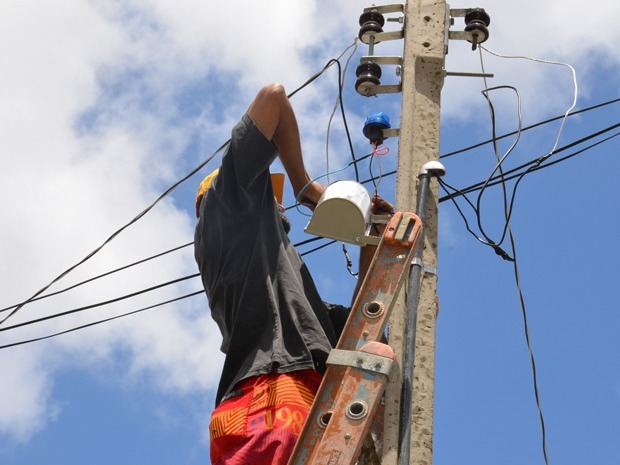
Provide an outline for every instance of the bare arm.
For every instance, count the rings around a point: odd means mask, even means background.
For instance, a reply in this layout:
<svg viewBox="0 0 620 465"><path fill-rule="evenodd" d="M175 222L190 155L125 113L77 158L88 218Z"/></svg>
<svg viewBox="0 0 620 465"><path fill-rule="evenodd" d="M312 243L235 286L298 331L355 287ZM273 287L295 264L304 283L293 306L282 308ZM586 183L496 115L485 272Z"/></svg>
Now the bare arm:
<svg viewBox="0 0 620 465"><path fill-rule="evenodd" d="M273 142L278 148L280 159L286 171L296 196L311 180L305 169L302 154L299 131L294 111L287 96L284 88L281 84L275 83L263 87L248 109L248 114L265 137ZM317 203L325 189L322 185L313 181L303 192L304 203L311 208Z"/></svg>

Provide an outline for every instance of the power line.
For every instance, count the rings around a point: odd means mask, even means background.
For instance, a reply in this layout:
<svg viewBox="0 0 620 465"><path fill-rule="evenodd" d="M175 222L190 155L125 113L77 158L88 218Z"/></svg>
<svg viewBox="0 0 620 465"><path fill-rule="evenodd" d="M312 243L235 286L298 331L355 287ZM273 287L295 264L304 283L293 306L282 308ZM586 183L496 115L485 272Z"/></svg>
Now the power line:
<svg viewBox="0 0 620 465"><path fill-rule="evenodd" d="M52 319L76 313L117 302L165 287L174 284L190 279L195 278L200 276L199 273L194 274L172 280L119 297L105 301L61 312L30 320L9 326L0 328L0 332L2 332L38 323Z"/></svg>
<svg viewBox="0 0 620 465"><path fill-rule="evenodd" d="M208 158L180 180L171 186L150 205L137 215L130 221L116 231L104 241L101 245L96 248L81 260L63 272L25 301L20 304L16 307L5 317L0 322L0 326L20 310L27 304L31 302L37 297L42 294L54 284L87 261L96 254L123 231L135 223L150 211L157 204L174 190L182 183L191 177L201 169L223 149L224 149L229 142L228 140Z"/></svg>
<svg viewBox="0 0 620 465"><path fill-rule="evenodd" d="M115 269L80 282L66 288L48 294L42 295L36 298L30 300L30 302L34 302L57 295L58 295L81 286L94 281L110 275L127 269L165 255L179 250L189 246L193 245L193 241L177 247L176 247L149 257ZM0 309L1 312L7 311L24 304L28 302L22 302L22 303L13 305Z"/></svg>
<svg viewBox="0 0 620 465"><path fill-rule="evenodd" d="M14 326L4 328L0 328L0 332L9 329L28 324L39 322L47 319L66 315L71 313L101 306L128 298L134 295L145 293L163 286L173 284L176 282L200 276L195 274L183 278L158 285L148 289L107 301L72 310L40 319L27 322ZM620 135L619 132L605 139L589 146L577 152L568 155L562 158L546 164L534 167L524 173L515 174L511 177L504 177L504 181L510 180L521 176L521 180L525 174L545 168L585 152L593 147ZM554 154L563 151L567 148L577 145L591 138L604 133L620 125L620 123L590 135L556 150ZM454 193L440 198L439 202L449 200L472 191L480 189L481 183L478 183L476 189L465 188L470 190L466 192L459 190ZM308 251L301 253L302 256L308 255L331 245L338 241L333 240L322 244ZM318 241L328 239L316 237L294 244L297 247ZM488 188L501 182L497 176L488 184ZM519 169L534 163L541 158L540 157L517 168ZM189 243L171 250L177 250L192 244ZM464 215L460 212L466 223L467 228L471 232ZM364 183L372 182L369 179L361 182ZM132 265L130 265L120 268L124 269ZM445 185L445 180L441 182ZM504 172L505 175L510 172ZM86 281L92 281L93 278Z"/></svg>
<svg viewBox="0 0 620 465"><path fill-rule="evenodd" d="M172 299L136 310L105 319L82 325L66 330L45 336L20 341L0 346L0 349L4 349L17 346L40 341L76 331L107 322L131 315L168 304L189 298L197 295L204 294L204 290L201 290Z"/></svg>
<svg viewBox="0 0 620 465"><path fill-rule="evenodd" d="M518 260L514 236L510 223L517 190L519 183L527 173L527 171L520 177L515 184L510 202L508 203L505 173L502 166L503 162L518 143L522 132L521 101L518 90L514 89L518 97L518 111L519 121L516 139L504 156L500 160L498 144L496 137L496 123L494 107L490 98L486 78L484 78L485 89L483 93L487 100L489 107L492 125L493 148L497 161L497 165L479 192L477 205L475 209L479 229L496 252L505 259L509 259L504 255L508 255L500 248L507 232L512 252L512 259L515 281L521 306L526 342L529 353L533 379L533 386L535 394L536 406L539 414L542 436L542 446L545 463L549 463L547 450L545 425L539 393L535 359L533 350L530 340L526 306L520 282L520 277L518 265ZM496 170L498 170L503 196L505 223L500 241L496 244L486 235L482 226L481 215L481 198ZM576 105L578 89L575 69L566 63L553 63L569 67L572 72L575 91L572 105L564 114L555 142L550 152L539 159L538 165L551 156L557 148L567 118ZM485 71L482 50L489 51L481 46L479 51L482 74ZM543 60L532 59L536 61L550 62ZM491 52L497 56L504 56Z"/></svg>
<svg viewBox="0 0 620 465"><path fill-rule="evenodd" d="M537 164L541 158L555 155L593 138L620 127L620 122L609 127L591 134L571 143L557 149L552 153L538 157L530 161L504 172L505 175L514 173L519 170L529 166ZM531 172L546 168L585 152L590 149L610 140L617 136L617 133L599 142L593 144L568 156L563 157L555 161L545 163L544 165L540 164L529 171ZM452 197L457 197L481 189L485 181L482 181L461 189L457 191L458 193L439 198L440 203L448 200ZM396 169L383 174L384 178L396 175ZM493 186L498 184L497 180L500 177L493 177L488 186ZM359 182L362 184L367 184L378 178L368 179ZM517 173L511 177L506 177L505 180L511 180L521 175Z"/></svg>
<svg viewBox="0 0 620 465"><path fill-rule="evenodd" d="M543 165L536 164L542 157L533 160L505 172L503 180L507 181L540 169L551 166L560 162L578 155L619 135L620 133L617 133L604 139L581 150ZM57 292L38 297L41 292L37 293L33 298L27 300L16 306L8 307L0 310L0 312L14 308L18 309L30 302L62 293L79 286L111 274L128 268L191 245L193 241L183 245L119 268L79 283ZM197 274L166 283L125 296L107 301L44 318L48 319L79 311L101 306L131 297L133 295L149 292L165 285L169 285L182 280L198 276L198 274ZM554 155L614 129L620 126L619 123L584 137L565 146L557 149L553 152L546 155L548 156ZM460 190L455 190L455 193L440 198L439 203L481 189L484 183L478 183ZM310 254L329 246L338 241L329 241L301 254L303 256ZM579 111L572 114L589 111L598 108L620 101L620 99L615 99ZM316 237L294 244L296 248L316 241L327 240L324 238ZM173 189L177 185L184 181L185 178L167 191L153 204L136 218L140 217ZM491 178L487 184L487 187L494 186L501 182L498 177ZM347 165L356 164L374 154L370 153L362 157L355 159ZM526 128L521 131L554 121L562 117L556 117ZM527 170L523 173L512 174L530 165L535 165ZM497 136L496 140L516 134L518 132L513 132L502 136ZM489 142L485 142L459 151L459 152L483 145ZM394 175L397 171L393 171L383 174L383 176L389 176ZM310 82L318 77L327 67L315 76L309 80ZM362 181L362 185L373 181L373 178ZM43 321L40 319L25 323L27 324ZM8 327L0 329L1 332L14 327ZM294 207L292 206L286 208L289 209ZM1 321L6 321L8 317ZM293 96L299 89L292 94ZM223 148L221 147L216 154Z"/></svg>
<svg viewBox="0 0 620 465"><path fill-rule="evenodd" d="M31 302L57 295L85 284L109 275L126 269L188 246L192 245L193 241L183 245L91 278L61 290L41 296L41 291L34 296L24 302L0 309L1 313L12 309L17 310L21 307ZM483 188L482 182L460 189L456 189L444 182L446 186L452 189L454 193L445 196L440 198L438 202L442 202ZM620 124L616 124L555 150L554 155L618 127ZM589 149L609 140L619 134L615 134L595 144L590 145L584 149L570 155L534 168L531 172L550 166L582 153ZM538 158L505 172L505 181L512 180L520 175L507 176L537 162ZM620 98L598 104L572 113L572 115L597 109L615 103L620 102ZM493 138L488 141L482 142L460 150L443 155L442 157L448 157L493 142ZM522 129L522 131L555 121L564 116L559 116ZM294 244L296 248L324 238L316 237ZM371 152L350 162L347 166L358 163L374 155ZM495 186L500 182L498 177L494 177L489 180L487 187ZM333 243L333 241L301 254L306 255L321 249ZM516 131L494 138L498 140L518 133ZM375 181L376 177L371 176L371 178L360 182L365 184ZM390 171L381 176L387 177L394 175L397 171ZM295 208L294 204L285 209ZM321 74L317 73L316 78Z"/></svg>
<svg viewBox="0 0 620 465"><path fill-rule="evenodd" d="M530 172L536 171L573 157L609 140L619 135L619 132L605 139L589 146L577 152L568 155L562 158L546 164L530 168L530 170L523 173L518 173L511 176L504 176L504 182L519 177L521 178ZM301 256L308 255L331 245L338 241L329 241L326 238L316 237L294 244L296 248L300 246L323 240L328 242L322 244L308 251L301 253ZM482 183L475 184L476 188L465 188L469 190L457 190L443 181L440 183L445 187L455 190L455 193L449 194L439 199L439 203L460 196L465 196L466 193L472 192L481 188ZM556 150L555 153L559 153L567 148L580 144L584 141L601 134L620 125L620 123L574 142ZM79 310L83 310L100 306L130 297L131 295L92 305ZM463 218L467 228L470 233L477 237L471 230L469 226L466 217L457 205L457 209ZM502 181L497 176L488 183L487 187L496 185ZM536 159L515 169L520 169L523 167L528 166L536 162L540 157ZM182 280L197 277L198 273L187 277L179 279ZM157 289L158 285L153 288L138 292L142 293ZM172 250L177 250L190 244L189 243ZM494 247L501 256L502 250ZM5 330L13 327L0 328L0 332ZM173 284L173 281L158 286L168 285ZM371 180L367 180L362 182L367 184ZM506 175L514 170L503 173ZM64 313L56 316L61 316L68 313ZM129 265L120 269L128 268ZM470 203L471 207L476 208ZM514 191L513 193L513 201L514 199Z"/></svg>
<svg viewBox="0 0 620 465"><path fill-rule="evenodd" d="M517 134L517 130L494 138L454 151L439 156L441 159L451 157L489 144L500 140ZM571 112L568 116L570 117L606 106L612 104L620 102L620 98L615 99L598 104L579 110ZM521 133L540 126L562 119L565 115L563 114L534 124L521 129Z"/></svg>
<svg viewBox="0 0 620 465"><path fill-rule="evenodd" d="M27 304L31 302L64 277L90 259L122 232L140 219L165 197L167 196L180 185L199 171L230 143L230 138L212 154L189 173L170 187L150 205L129 222L117 230L100 245L81 260L63 272L25 301L17 306L6 316L0 322L0 326ZM303 84L291 93L289 95L290 98L315 80L320 76L330 67L337 62L340 69L339 59L330 59L320 72L316 73ZM352 153L353 158L355 162L354 152Z"/></svg>
<svg viewBox="0 0 620 465"><path fill-rule="evenodd" d="M579 151L568 155L545 165L539 166L532 170L531 172L547 167L573 157L586 151L597 145L598 145L619 135L620 135L620 132L609 137L602 141L600 141ZM72 311L64 312L44 319L48 319L53 317L60 316L77 311L85 310L89 308L100 306L130 297L135 294L132 294L127 296L98 304L93 305ZM337 242L334 240L328 240L329 241L299 255L304 256L310 254L327 247ZM195 274L181 279L162 284L151 289L144 290L138 293L143 293L148 292L162 286L172 284L179 281L199 276L199 274ZM316 237L296 244L296 247L321 240L327 240L326 238ZM451 198L455 195L450 195L439 199L439 201L449 200ZM489 183L488 187L494 185L502 181L497 181L494 183ZM520 175L515 175L511 178L505 178L504 181L511 179ZM518 273L518 265L515 265L515 273ZM5 329L0 328L0 332L13 327L3 328ZM466 217L461 213L466 224L467 225ZM515 261L514 255L515 255L513 247L513 258L511 261ZM564 149L562 148L555 151L556 153ZM129 315L136 312L131 312L126 315ZM39 321L37 320L31 322L34 323ZM573 142L571 146L576 145ZM519 176L523 177L524 173ZM101 322L108 321L109 320L104 320ZM467 227L469 231L469 226L467 226ZM1 345L0 348L4 348Z"/></svg>
<svg viewBox="0 0 620 465"><path fill-rule="evenodd" d="M615 134L602 140L572 154L561 158L552 162L540 164L549 157L544 155L509 170L505 171L505 175L513 175L505 178L506 180L510 180L525 174L551 166L585 152L590 149L614 138L618 134ZM555 155L585 142L620 127L620 122L584 137L557 149L548 155ZM452 197L456 197L479 190L484 183L480 182L461 189L460 193L440 198L439 203L448 200ZM488 186L496 185L498 177L492 179ZM530 167L523 173L516 173L526 167Z"/></svg>

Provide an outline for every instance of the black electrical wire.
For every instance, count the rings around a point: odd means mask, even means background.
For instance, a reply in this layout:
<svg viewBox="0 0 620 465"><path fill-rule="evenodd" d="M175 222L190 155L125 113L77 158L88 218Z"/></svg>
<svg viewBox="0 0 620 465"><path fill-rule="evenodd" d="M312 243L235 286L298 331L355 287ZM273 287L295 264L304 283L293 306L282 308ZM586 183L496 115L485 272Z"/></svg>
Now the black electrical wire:
<svg viewBox="0 0 620 465"><path fill-rule="evenodd" d="M31 300L30 302L34 302L60 294L94 281L110 275L127 269L165 255L179 250L194 244L190 242L183 245L170 249L166 251L132 263L115 269L80 282L66 288L47 294L43 295ZM17 304L0 309L0 312L8 311L20 305L25 304L25 301L20 304Z"/></svg>
<svg viewBox="0 0 620 465"><path fill-rule="evenodd" d="M341 64L339 60L335 60L338 66L339 78L338 82L339 84L339 98L341 113L349 147L350 149L352 159L352 163L354 167L356 179L359 183L359 174L357 166L357 161L355 155L352 141L348 125L346 118L346 113L344 109L343 92L342 71Z"/></svg>
<svg viewBox="0 0 620 465"><path fill-rule="evenodd" d="M199 171L230 143L230 138L212 154L189 173L170 187L150 205L130 221L116 231L101 244L81 260L60 274L49 283L34 294L28 299L17 306L6 316L0 320L0 325L4 323L22 308L42 294L54 284L87 261L96 254L123 231L135 223L150 211L151 209L180 185ZM319 77L334 63L338 64L340 70L340 64L338 60L330 59L320 72L316 73L288 96L290 98ZM342 87L339 76L339 82L340 94ZM347 127L347 136L348 134L348 128L345 120L345 127ZM352 145L349 138L350 145L352 151ZM354 152L352 155L355 161ZM341 108L343 107L341 100ZM343 113L344 118L344 108Z"/></svg>
<svg viewBox="0 0 620 465"><path fill-rule="evenodd" d="M519 298L522 315L525 338L529 353L533 379L533 386L541 427L541 436L542 446L545 463L549 464L546 442L546 429L540 399L536 366L533 350L530 339L526 306L521 286L516 247L513 234L509 227L509 239L514 259L513 264L514 276Z"/></svg>
<svg viewBox="0 0 620 465"><path fill-rule="evenodd" d="M521 100L517 89L513 88L518 98L518 109L519 121L516 139L504 156L500 158L497 138L495 112L485 77L484 81L485 87L483 94L488 102L492 126L492 132L493 150L497 160L496 169L491 173L478 194L478 200L475 208L479 229L485 237L495 249L496 253L504 258L512 261L516 284L520 301L527 345L529 353L533 376L533 385L535 393L536 404L539 414L542 432L542 443L545 462L548 465L548 458L546 444L546 434L544 424L544 418L538 390L538 385L535 360L533 350L530 342L526 307L520 283L516 246L510 222L517 190L520 182L528 172L523 174L515 183L510 201L508 204L507 194L506 179L502 164L519 141L522 131ZM481 213L481 197L497 169L502 189L505 221L502 235L497 245L487 236L482 226ZM508 232L513 258L508 257L508 254L501 249L500 245L504 239ZM574 103L562 119L562 124L556 142L547 158L556 148L565 122L570 111L574 107ZM481 47L479 51L482 70L484 74L484 64ZM457 200L453 199L454 204Z"/></svg>
<svg viewBox="0 0 620 465"><path fill-rule="evenodd" d="M139 219L151 209L164 197L186 180L198 171L226 146L227 142L222 146L216 152L203 163L189 174L171 187L152 204L129 223L120 229L98 248L82 261L62 274L51 283L44 289L35 294L34 296L15 307L10 307L0 310L5 311L11 308L14 308L13 312L0 322L0 324L5 321L22 307L28 303L39 299L36 298L54 283L63 277L75 268L91 257L123 230ZM515 175L504 180L509 180L560 162L577 155L620 134L615 134L602 141L592 145L582 150L557 160L541 166L540 158L516 168L506 173L507 174L522 168L530 164L537 164L521 175ZM545 159L560 152L619 126L618 124L594 134L583 138L546 155ZM330 60L323 69L314 75L301 86L290 94L289 98L312 82L317 78L336 61ZM445 157L457 154L515 134L516 131L458 151L443 155ZM463 195L470 191L479 190L481 183L474 185L457 192L457 195L451 194L445 197L439 199L439 203L459 195ZM105 274L48 295L47 296L55 295L91 281L129 267L136 264L131 264ZM620 101L620 99L617 99L606 102L571 113L571 115L581 113L602 107ZM556 120L563 117L559 116L522 129L524 131ZM313 249L303 253L302 256L309 254L326 247L337 241L331 241ZM373 152L356 160L353 151L352 153L353 161L350 163L355 165L364 159L373 155ZM295 244L296 247L312 242L323 239L317 237ZM491 182L487 184L487 187L498 184L497 178L493 178ZM362 183L374 182L375 178L371 175L371 179L363 181ZM389 176L396 174L396 170L382 175ZM171 250L177 250L193 243L189 243ZM167 252L154 256L156 257L167 253ZM342 92L341 84L338 91Z"/></svg>
<svg viewBox="0 0 620 465"><path fill-rule="evenodd" d="M513 209L513 204L508 205L507 192L504 176L503 164L519 142L522 131L521 99L520 94L516 88L512 86L499 86L492 88L487 88L482 92L487 101L489 108L492 125L493 147L497 162L495 167L485 182L477 197L476 207L478 227L488 243L499 255L506 255L500 247L504 240ZM504 155L500 159L497 141L495 111L488 92L501 89L508 89L512 90L516 93L518 102L518 127L516 137L514 141ZM502 181L502 186L504 209L506 213L506 220L501 237L498 241L492 240L486 233L482 224L481 205L482 197L486 188L496 172L499 172L499 177Z"/></svg>
<svg viewBox="0 0 620 465"><path fill-rule="evenodd" d="M492 88L485 88L482 92L487 101L491 119L493 142L493 147L497 162L494 168L483 184L477 197L476 206L471 202L467 196L463 196L474 212L476 216L478 229L481 233L484 239L475 234L471 228L464 213L454 198L452 200L459 213L465 222L466 230L472 234L479 242L494 249L495 253L510 262L514 259L500 247L503 242L508 228L513 208L516 190L516 186L512 196L512 200L509 205L505 180L505 174L502 165L517 145L520 139L522 125L521 104L521 100L520 95L517 89L511 86L499 86ZM518 119L518 128L515 139L509 148L501 158L499 155L499 148L497 142L496 123L494 107L489 95L490 91L508 89L514 91L517 97ZM481 203L483 194L494 176L495 172L499 172L499 177L502 188L504 210L506 215L506 219L501 237L498 241L493 240L486 232L482 224ZM448 187L454 191L457 190L441 179L439 179L439 185L449 194Z"/></svg>
<svg viewBox="0 0 620 465"><path fill-rule="evenodd" d="M620 127L620 123L617 123L604 129L591 134L571 143L559 148L552 152L532 160L509 170L505 171L505 180L510 180L518 177L524 174L546 168L553 165L582 153L615 137L618 134L615 134L574 153L568 156L563 157L555 161L542 164L542 162L547 160L551 156L555 155L615 129ZM455 197L479 190L485 182L480 182L461 189L459 194L453 194ZM489 186L498 184L497 177L491 180ZM449 196L438 199L440 203L449 199ZM524 168L528 169L523 173L516 173Z"/></svg>
<svg viewBox="0 0 620 465"><path fill-rule="evenodd" d="M37 297L42 294L54 284L91 258L123 231L135 223L150 211L157 204L174 190L182 183L191 177L199 171L223 149L228 145L229 141L227 141L210 156L205 161L201 163L189 173L170 187L151 204L130 221L116 231L104 241L101 245L96 248L81 260L60 274L49 283L34 294L28 299L17 306L5 317L0 322L0 326L27 304L31 302Z"/></svg>
<svg viewBox="0 0 620 465"><path fill-rule="evenodd" d="M165 283L134 293L104 302L80 308L43 318L4 328L0 328L0 332L7 330L53 318L104 305L128 298L140 294L146 293L161 287L199 276L198 273ZM174 300L161 303L112 318L89 324L56 334L18 343L10 344L6 346L0 346L2 348L33 342L63 334L124 316L139 312L146 309L156 307L179 299ZM537 166L531 169L533 171L539 170L573 157L586 151L608 140L620 135L619 132L611 136L590 146L559 159L541 166ZM332 240L315 248L305 252L299 255L304 256L329 246L338 241ZM325 238L316 237L295 244L299 246L320 240L325 240ZM458 195L464 195L458 190L448 185L443 180L439 180L441 184L447 186L456 191ZM455 195L451 194L439 199L439 202L452 199ZM462 215L468 230L478 239L469 227L466 217ZM573 146L592 137L588 137L568 145ZM185 297L196 295L205 292L201 291L196 293L191 294ZM520 176L522 177L527 173L523 173L512 177ZM564 150L564 147L555 151L554 153ZM177 250L189 244L176 248ZM518 268L514 271L518 274ZM605 132L601 130L598 134ZM365 183L371 182L366 180ZM473 209L473 204L470 203Z"/></svg>
<svg viewBox="0 0 620 465"><path fill-rule="evenodd" d="M342 73L338 72L340 76L339 81L339 95L329 118L326 133L326 160L327 172L329 173L329 150L330 134L332 121L337 109L340 106L343 110L342 90L346 77L350 62L357 50L358 42L358 38L356 37L351 45L341 54L340 59L346 53L348 49L353 48L353 50L347 59ZM352 145L349 133L348 126L345 127L349 142L350 149L352 150ZM359 180L357 165L355 165L356 180ZM328 185L329 183L329 175L328 176ZM355 161L355 157L353 154L353 158Z"/></svg>
<svg viewBox="0 0 620 465"><path fill-rule="evenodd" d="M336 240L332 240L322 245L310 250L300 254L302 257L309 254L317 251L324 248L337 242Z"/></svg>
<svg viewBox="0 0 620 465"><path fill-rule="evenodd" d="M452 200L458 196L464 196L474 211L477 211L476 207L466 196L464 192L451 186L441 178L438 179L441 186L448 195L439 199L441 203L446 200ZM547 167L573 157L619 135L619 132L605 139L559 159L537 167L531 170L531 172ZM593 137L600 135L617 126L615 125L589 136L583 138L557 150L553 153L558 153L563 151L567 148L577 145ZM104 276L150 259L155 258L164 254L194 244L192 242L146 259L99 276ZM465 222L466 228L478 241L485 243L485 241L477 236L472 230L464 214L458 204L454 204ZM327 239L320 237L315 237L293 244L297 248L321 240L326 241ZM331 241L303 253L302 257L331 245L338 241ZM499 177L494 177L492 182L487 184L487 187L493 186L500 183ZM356 163L373 156L372 152L357 159ZM523 175L523 173L508 177L504 180L510 180ZM66 289L67 290L98 278L96 277ZM519 169L535 162L534 160L515 169ZM449 188L457 194L449 194ZM364 181L365 183L372 182L372 179ZM515 170L511 170L504 174L510 173ZM293 205L286 209L294 208Z"/></svg>
<svg viewBox="0 0 620 465"><path fill-rule="evenodd" d="M181 246L111 271L66 288L62 290L23 302L20 305L56 295L92 281L168 253L192 245L193 241ZM462 189L454 188L441 179L440 182L447 195L438 199L440 203L481 189L484 184L484 181ZM533 167L529 172L537 171L578 155L619 135L619 132L581 150L545 164ZM607 132L620 126L619 123L582 138L556 150L551 154L554 155ZM505 181L521 176L521 174L508 175L534 164L542 157L535 159L505 172ZM313 242L327 239L315 237L293 244L296 248ZM458 205L457 207L466 224L466 228L477 240L482 241L472 230ZM358 158L349 164L358 163L373 156L372 152ZM336 241L332 241L321 246L303 253L305 255L314 252L330 245ZM491 187L500 183L499 177L494 177L488 182L487 187ZM361 181L362 185L372 182L377 178L371 175L370 179ZM619 101L620 99L605 103L590 108L597 108L601 106ZM383 174L383 177L395 175L396 170ZM15 308L17 304L0 310L2 312ZM294 204L285 209L294 208ZM498 139L507 136L499 136ZM512 135L518 133L513 131ZM470 203L473 209L476 208ZM448 189L454 192L450 193Z"/></svg>
<svg viewBox="0 0 620 465"><path fill-rule="evenodd" d="M446 158L472 150L494 142L517 134L517 131L515 131L479 143L451 152L439 156L440 159ZM620 98L615 99L598 104L579 110L571 112L568 116L573 116L609 105L620 102ZM521 133L526 131L561 119L565 117L564 114L534 124L521 129Z"/></svg>
<svg viewBox="0 0 620 465"><path fill-rule="evenodd" d="M477 240L485 245L489 245L488 242L478 236L471 228L467 219L467 217L462 210L459 205L453 197L450 197L454 205L464 222L467 231L477 239ZM436 177L439 185L446 193L450 193L449 189L455 192L460 192L460 191L447 183L440 177ZM475 213L477 208L475 206L465 194L463 197L470 206Z"/></svg>
<svg viewBox="0 0 620 465"><path fill-rule="evenodd" d="M192 242L162 253L89 279L64 289L42 296L40 294L21 303L0 309L0 313L13 309L17 310L28 303L59 294L100 278L136 265L165 254L193 244ZM444 182L445 186L451 188L455 193L450 195L448 189L444 188L448 195L440 198L439 203L460 196L464 196L468 193L481 189L482 183L478 183L468 187L458 190ZM480 143L440 156L442 158L458 154L516 134L518 130ZM614 134L600 142L591 145L582 150L531 170L532 172L555 164L577 155L618 135ZM556 154L615 128L620 125L619 123L556 150L553 154ZM615 103L620 102L620 98L605 102L573 112L569 116L597 109ZM329 63L323 69L312 77L303 85L295 91L289 94L289 98L320 76L333 63ZM558 116L521 129L522 132L557 120L564 116ZM506 176L536 162L536 159L505 172ZM323 239L316 237L294 244L296 248L305 244ZM356 159L352 163L356 165L367 158L373 156L372 152L364 156ZM501 182L497 177L493 177L486 187L494 186ZM371 182L375 184L376 177L371 174L371 178L360 183L364 184ZM390 171L382 176L393 176L397 171ZM505 177L505 180L512 180L520 175ZM318 250L330 244L325 245L305 253L309 253ZM479 240L479 239L467 224L468 230ZM285 209L294 208L294 204ZM168 193L175 187L173 186Z"/></svg>
<svg viewBox="0 0 620 465"><path fill-rule="evenodd" d="M0 346L0 349L4 349L40 341L62 335L66 334L100 324L131 315L168 304L189 298L197 295L204 294L204 290L201 290L163 302L112 317L79 326L66 330L49 335L7 344Z"/></svg>
<svg viewBox="0 0 620 465"><path fill-rule="evenodd" d="M524 173L518 173L511 176L495 177L493 182L488 183L487 188L513 179L518 177L517 184L521 181L525 175L551 166L574 157L608 141L620 135L620 131L586 147L563 157L543 165L535 165L531 167ZM466 200L474 212L477 214L476 207L469 199L464 191L457 189L445 182L442 178L438 178L439 185L445 191L447 195L439 199L439 203L447 200L451 200L464 222L467 231L483 244L493 246L493 244L489 244L484 240L477 236L475 232L470 228L467 218L454 198L461 196ZM514 261L514 258L512 258L499 247L494 247L495 251L506 260ZM512 209L516 192L516 184L510 203ZM519 167L527 166L535 162L541 158L540 158ZM469 193L477 189L470 189ZM479 183L477 188L480 189ZM565 148L557 150L557 152Z"/></svg>
<svg viewBox="0 0 620 465"><path fill-rule="evenodd" d="M504 175L511 174L531 165L537 165L529 172L537 171L553 165L571 158L615 137L617 133L599 142L592 144L584 149L554 161L541 165L539 161L543 157L546 159L550 156L560 153L595 137L599 136L620 126L620 122L609 127L597 132L584 137L565 146L559 148L548 154L537 158L504 172ZM486 181L482 181L458 190L456 194L452 194L439 198L438 202L444 202L448 200L452 197L456 197L480 190ZM390 177L396 175L397 171L393 170L383 174L383 177ZM488 187L499 184L499 176L492 179ZM368 184L379 178L373 178L360 181L361 184ZM505 180L511 180L521 175L517 173L512 176L506 176Z"/></svg>
<svg viewBox="0 0 620 465"><path fill-rule="evenodd" d="M85 306L30 320L20 323L0 328L0 332L2 332L38 323L52 319L80 312L94 308L99 307L124 300L174 284L190 279L201 276L197 273L176 279L147 288L119 297L102 302Z"/></svg>
<svg viewBox="0 0 620 465"><path fill-rule="evenodd" d="M68 314L104 305L128 298L132 296L148 292L164 286L199 276L199 274L196 274L161 284L152 288L147 289L115 299L105 302L84 307L48 317L23 323L22 324L4 328L0 328L0 332L21 326ZM593 147L613 138L620 135L620 132L605 139L574 153L568 155L562 158L541 166L538 166L532 169L532 171L538 170L552 165L573 157L581 153L585 152ZM337 242L335 239L330 241L303 253L299 255L304 256L329 246ZM320 240L327 240L324 238L316 237L296 244L296 247ZM456 196L453 193L445 197L439 199L440 202L451 199ZM448 185L441 179L440 183L454 190L458 193L457 195L462 195L460 191ZM478 239L476 235L470 229L466 218L463 214L462 216L469 231ZM591 136L587 137L568 145L573 146L587 139L591 138ZM38 340L48 338L44 337L29 341L23 342L34 342ZM555 151L554 153L564 150L564 147ZM520 175L516 175L512 177L520 176L522 177L527 173L523 173ZM167 303L166 301L165 303L155 305L147 308L150 308ZM177 249L187 246L187 244L176 248ZM98 323L93 323L83 327L85 327L93 325ZM19 345L20 343L8 345L10 346L15 345ZM600 131L596 134L602 133L606 131ZM128 315L137 312L137 311L126 314ZM371 180L365 180L366 184ZM0 346L0 348L4 348L6 346ZM471 202L470 205L475 208ZM64 332L58 334L64 334ZM48 337L53 337L53 335Z"/></svg>
<svg viewBox="0 0 620 465"><path fill-rule="evenodd" d="M525 176L525 175L551 166L557 163L561 162L585 152L590 149L620 135L620 131L618 133L578 151L561 158L552 162L542 165L531 167L524 173L516 174L510 177L506 177L503 181L499 180L489 185L489 186L517 178L517 179L511 200L511 204L513 204L517 186ZM457 193L451 194L439 200L440 203L444 199L451 199L454 203L454 197L459 196L463 196L463 198L467 199L466 194L453 188L452 189ZM467 221L461 210L457 207L459 212L467 225ZM501 255L501 249L495 251ZM472 231L468 229L474 236L476 235ZM439 182L445 184L444 180ZM509 259L505 255L504 258Z"/></svg>

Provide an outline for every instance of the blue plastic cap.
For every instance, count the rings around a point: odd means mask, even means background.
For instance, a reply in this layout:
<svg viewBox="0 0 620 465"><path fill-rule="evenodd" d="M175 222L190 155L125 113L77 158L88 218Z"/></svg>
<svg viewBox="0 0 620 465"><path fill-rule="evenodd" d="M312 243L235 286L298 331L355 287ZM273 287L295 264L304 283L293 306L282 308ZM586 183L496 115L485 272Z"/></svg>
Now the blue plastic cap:
<svg viewBox="0 0 620 465"><path fill-rule="evenodd" d="M366 118L363 130L363 134L371 141L371 143L375 142L382 143L384 138L382 133L383 129L387 129L391 128L390 119L388 115L381 112L375 114L369 115Z"/></svg>
<svg viewBox="0 0 620 465"><path fill-rule="evenodd" d="M366 118L364 126L365 127L372 124L376 124L384 126L386 128L391 128L390 119L388 115L384 113L380 112L375 114L369 115Z"/></svg>

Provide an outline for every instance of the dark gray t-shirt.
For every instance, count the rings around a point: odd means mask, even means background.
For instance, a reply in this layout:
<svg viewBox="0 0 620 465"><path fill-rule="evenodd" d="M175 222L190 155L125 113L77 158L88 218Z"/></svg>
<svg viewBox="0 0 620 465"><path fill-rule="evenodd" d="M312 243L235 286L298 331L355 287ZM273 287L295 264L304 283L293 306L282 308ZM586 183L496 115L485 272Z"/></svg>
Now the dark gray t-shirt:
<svg viewBox="0 0 620 465"><path fill-rule="evenodd" d="M212 316L220 328L223 338L221 349L226 355L223 371L216 398L217 405L237 382L248 377L271 372L281 373L314 368L315 363L324 363L330 350L337 342L336 334L326 308L303 261L285 233L274 197L270 179L269 166L278 154L275 146L262 135L247 113L233 130L230 146L223 157L219 173L200 204L200 215L195 234L195 255L209 301Z"/></svg>

